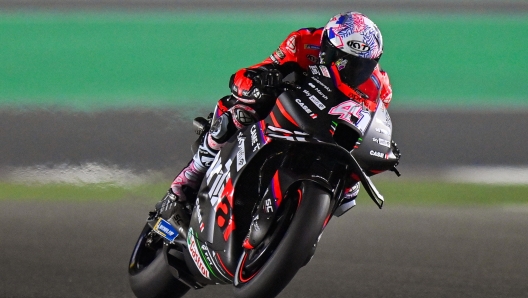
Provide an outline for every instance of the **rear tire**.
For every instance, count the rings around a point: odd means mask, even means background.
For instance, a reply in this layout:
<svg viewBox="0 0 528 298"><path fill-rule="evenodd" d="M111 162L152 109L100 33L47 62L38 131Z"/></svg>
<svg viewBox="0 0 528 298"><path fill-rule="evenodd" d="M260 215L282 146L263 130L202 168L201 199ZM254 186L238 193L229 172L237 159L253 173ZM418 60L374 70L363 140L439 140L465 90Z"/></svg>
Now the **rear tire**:
<svg viewBox="0 0 528 298"><path fill-rule="evenodd" d="M149 248L145 246L147 235L152 229L146 224L136 244L129 263L129 282L132 290L137 298L179 298L184 296L190 288L173 276L165 259L163 251L163 244L161 240L155 244L155 250Z"/></svg>
<svg viewBox="0 0 528 298"><path fill-rule="evenodd" d="M299 269L304 266L311 257L323 228L330 207L331 193L312 181L304 181L293 191L300 194L300 202L284 236L272 253L259 270L255 273L245 274L244 268L251 251L245 250L237 267L234 283L234 295L238 298L271 298L279 294L293 278ZM268 237L273 237L275 233L282 233L276 230L269 233ZM287 197L282 201L293 199ZM285 196L292 196L291 192Z"/></svg>

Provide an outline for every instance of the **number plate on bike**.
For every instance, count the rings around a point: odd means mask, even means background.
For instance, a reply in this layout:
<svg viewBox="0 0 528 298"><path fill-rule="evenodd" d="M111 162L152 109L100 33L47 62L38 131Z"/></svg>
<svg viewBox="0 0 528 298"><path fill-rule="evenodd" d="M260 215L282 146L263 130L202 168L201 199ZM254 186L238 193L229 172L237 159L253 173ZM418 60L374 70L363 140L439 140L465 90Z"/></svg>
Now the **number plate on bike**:
<svg viewBox="0 0 528 298"><path fill-rule="evenodd" d="M154 231L166 239L171 242L173 242L176 237L177 237L179 233L178 232L170 223L165 220L161 218L160 218L153 228Z"/></svg>

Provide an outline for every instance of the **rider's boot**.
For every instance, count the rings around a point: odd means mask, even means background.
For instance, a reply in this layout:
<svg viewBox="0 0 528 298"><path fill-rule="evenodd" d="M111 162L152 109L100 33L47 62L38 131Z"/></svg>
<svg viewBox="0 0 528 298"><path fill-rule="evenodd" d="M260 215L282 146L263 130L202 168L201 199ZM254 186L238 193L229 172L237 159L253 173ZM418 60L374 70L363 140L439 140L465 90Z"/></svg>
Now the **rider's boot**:
<svg viewBox="0 0 528 298"><path fill-rule="evenodd" d="M334 215L338 217L342 215L356 205L356 201L355 200L357 197L359 193L360 187L360 182L358 182L348 189L345 190L344 198L342 202L335 212Z"/></svg>
<svg viewBox="0 0 528 298"><path fill-rule="evenodd" d="M172 192L177 196L177 200L181 202L187 202L193 198L188 198L189 193L192 193L197 191L204 177L212 162L218 153L219 149L213 149L209 144L208 139L210 138L208 132L204 138L203 143L199 146L197 151L190 162L175 178L171 185ZM191 204L194 202L188 202Z"/></svg>

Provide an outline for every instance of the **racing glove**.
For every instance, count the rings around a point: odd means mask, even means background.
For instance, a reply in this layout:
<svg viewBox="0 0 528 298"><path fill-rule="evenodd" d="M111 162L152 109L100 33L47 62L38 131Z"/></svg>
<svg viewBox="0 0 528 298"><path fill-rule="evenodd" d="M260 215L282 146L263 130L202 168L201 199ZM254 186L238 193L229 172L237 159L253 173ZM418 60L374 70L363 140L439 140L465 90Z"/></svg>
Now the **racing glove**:
<svg viewBox="0 0 528 298"><path fill-rule="evenodd" d="M239 100L246 103L254 103L260 99L265 94L272 93L273 88L278 86L282 81L283 77L280 71L271 66L261 66L257 68L249 68L241 69L231 76L229 86L234 97Z"/></svg>

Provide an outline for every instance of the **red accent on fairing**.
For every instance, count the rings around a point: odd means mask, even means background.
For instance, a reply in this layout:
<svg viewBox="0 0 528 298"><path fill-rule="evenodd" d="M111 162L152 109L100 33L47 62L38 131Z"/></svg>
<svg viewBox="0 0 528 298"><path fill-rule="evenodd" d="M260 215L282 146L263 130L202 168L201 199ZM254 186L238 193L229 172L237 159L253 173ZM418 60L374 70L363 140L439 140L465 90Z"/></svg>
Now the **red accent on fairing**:
<svg viewBox="0 0 528 298"><path fill-rule="evenodd" d="M277 106L285 118L288 120L293 124L298 127L300 127L299 125L286 110L280 101L281 100L277 100Z"/></svg>
<svg viewBox="0 0 528 298"><path fill-rule="evenodd" d="M225 223L225 219L221 216L218 216L217 219L218 226L221 228L223 227Z"/></svg>
<svg viewBox="0 0 528 298"><path fill-rule="evenodd" d="M274 126L276 127L280 127L280 126L274 114L274 112L271 112L270 115L272 121Z"/></svg>
<svg viewBox="0 0 528 298"><path fill-rule="evenodd" d="M225 185L221 195L220 197L223 198L224 196L227 197L230 206L233 206L233 198L234 188L232 184L232 180L233 179L229 178ZM227 212L226 213L227 215Z"/></svg>
<svg viewBox="0 0 528 298"><path fill-rule="evenodd" d="M231 216L229 220L226 228L224 232L224 239L226 242L229 238L231 234L235 228L235 224L233 218L233 216Z"/></svg>
<svg viewBox="0 0 528 298"><path fill-rule="evenodd" d="M240 266L239 275L239 280L245 283L251 280L259 271L255 272L253 275L248 278L244 278L242 275L242 269L244 266L245 262L247 258L247 254L245 254L241 264Z"/></svg>
<svg viewBox="0 0 528 298"><path fill-rule="evenodd" d="M297 190L299 199L298 200L298 206L299 208L302 198L302 193L300 189Z"/></svg>
<svg viewBox="0 0 528 298"><path fill-rule="evenodd" d="M279 177L278 172L277 170L273 178L273 184L272 182L273 190L272 188L274 197L277 199L277 205L276 207L280 206L282 201L282 193L281 191Z"/></svg>
<svg viewBox="0 0 528 298"><path fill-rule="evenodd" d="M224 204L226 203L221 202L218 207L219 209L223 209L221 210L226 214L228 214L228 208L227 204Z"/></svg>
<svg viewBox="0 0 528 298"><path fill-rule="evenodd" d="M250 239L246 238L243 243L242 246L246 249L254 249L254 248L249 242L249 240Z"/></svg>
<svg viewBox="0 0 528 298"><path fill-rule="evenodd" d="M331 217L331 214L329 214L325 220L324 224L323 225L323 230L325 228L329 221Z"/></svg>
<svg viewBox="0 0 528 298"><path fill-rule="evenodd" d="M387 170L371 170L369 171L375 174L378 174L383 172Z"/></svg>
<svg viewBox="0 0 528 298"><path fill-rule="evenodd" d="M220 216L217 219L217 223L220 228L223 228L227 224L224 231L224 239L227 241L232 232L235 228L235 225L233 215L231 211L233 204L233 198L234 188L230 177L227 181L221 194L222 201L216 206L216 211L217 213L219 208L226 216L230 215L229 219L224 218ZM227 204L223 199L225 198L227 199ZM219 219L222 218L222 220Z"/></svg>
<svg viewBox="0 0 528 298"><path fill-rule="evenodd" d="M353 173L352 172L351 177L354 181L359 181L361 180L359 176L357 174Z"/></svg>
<svg viewBox="0 0 528 298"><path fill-rule="evenodd" d="M224 264L220 257L220 254L215 254L217 259L221 266L227 274L231 276L232 277L234 277L234 274L229 271Z"/></svg>

